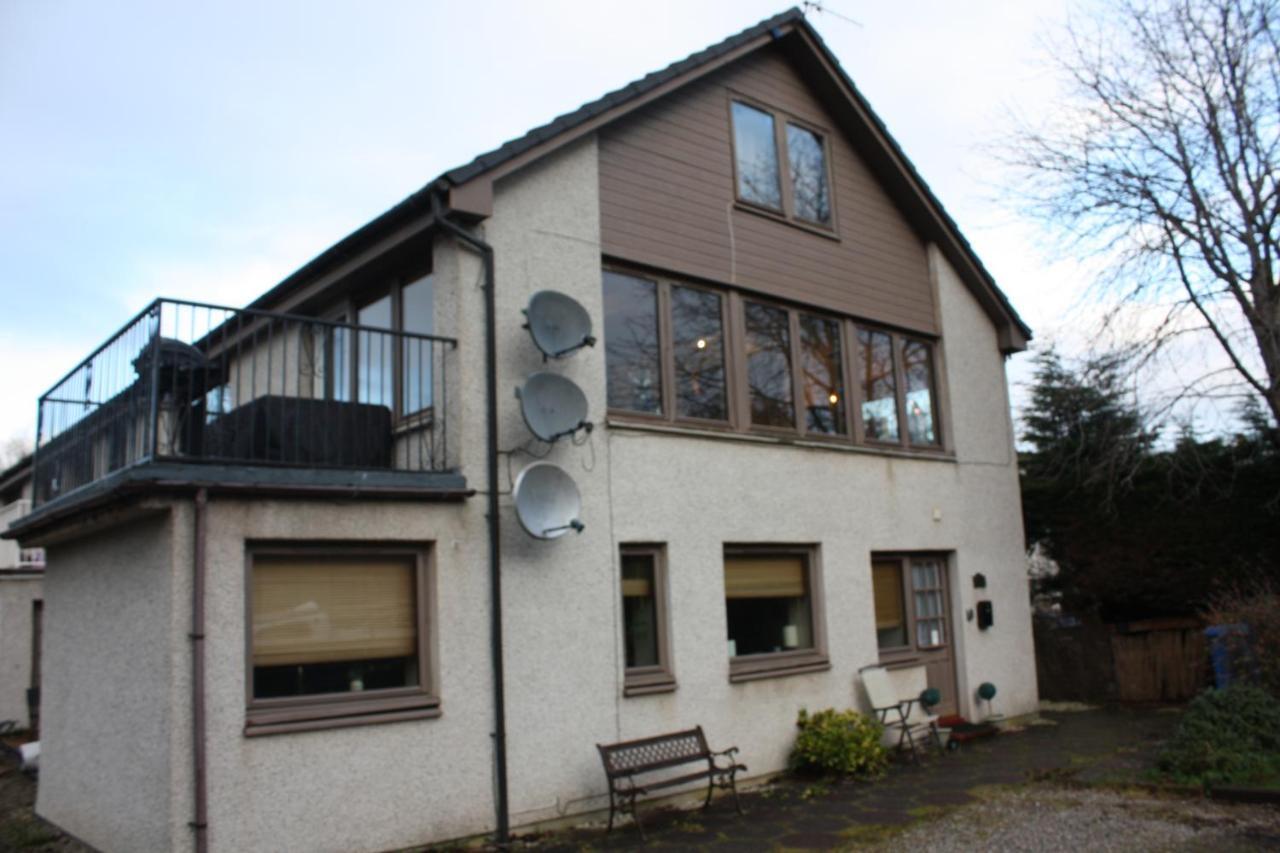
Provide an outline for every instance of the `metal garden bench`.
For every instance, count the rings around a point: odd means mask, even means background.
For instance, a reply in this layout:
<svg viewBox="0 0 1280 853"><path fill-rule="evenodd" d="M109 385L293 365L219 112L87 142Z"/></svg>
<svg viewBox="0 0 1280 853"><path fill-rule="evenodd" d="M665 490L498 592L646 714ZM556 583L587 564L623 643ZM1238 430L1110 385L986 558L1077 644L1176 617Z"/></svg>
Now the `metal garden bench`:
<svg viewBox="0 0 1280 853"><path fill-rule="evenodd" d="M646 837L635 806L639 796L703 779L707 779L707 791L703 809L709 806L715 788L727 789L733 793L735 808L740 816L742 812L736 789L736 772L748 770L746 766L735 762L733 757L738 751L737 746L717 753L709 749L702 727L693 729L608 745L597 744L609 783L610 811L607 833L612 830L616 813L631 813L642 838ZM647 776L684 765L703 763L707 765L691 772L648 780L637 780L638 776Z"/></svg>

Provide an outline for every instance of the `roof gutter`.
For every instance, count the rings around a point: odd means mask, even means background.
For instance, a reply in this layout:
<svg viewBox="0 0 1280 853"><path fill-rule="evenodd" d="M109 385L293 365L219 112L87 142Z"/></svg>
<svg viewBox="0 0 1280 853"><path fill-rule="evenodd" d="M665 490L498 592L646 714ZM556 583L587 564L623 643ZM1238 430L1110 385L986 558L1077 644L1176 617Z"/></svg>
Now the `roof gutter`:
<svg viewBox="0 0 1280 853"><path fill-rule="evenodd" d="M490 634L493 686L494 747L496 842L502 848L509 843L509 817L503 649L499 495L495 274L494 269L494 250L490 244L451 220L452 210L445 209L439 196L449 190L448 184L440 182L431 196L433 217L440 228L481 256L483 267L483 290L485 297L485 342L487 518L488 526L491 600L490 607Z"/></svg>

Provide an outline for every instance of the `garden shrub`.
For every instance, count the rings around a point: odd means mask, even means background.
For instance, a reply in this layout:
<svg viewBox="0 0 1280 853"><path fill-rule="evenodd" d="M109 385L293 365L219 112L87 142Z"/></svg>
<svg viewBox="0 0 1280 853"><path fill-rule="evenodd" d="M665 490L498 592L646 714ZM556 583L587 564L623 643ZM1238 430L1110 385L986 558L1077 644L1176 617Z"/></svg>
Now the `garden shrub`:
<svg viewBox="0 0 1280 853"><path fill-rule="evenodd" d="M1280 706L1269 692L1250 685L1234 685L1226 689L1205 691L1189 704L1173 736L1163 747L1158 760L1159 768L1180 783L1211 785L1280 785Z"/></svg>
<svg viewBox="0 0 1280 853"><path fill-rule="evenodd" d="M839 711L832 709L817 711L811 715L802 708L797 719L798 734L791 756L792 769L854 775L874 776L883 771L888 762L888 754L881 742L883 727L876 719L853 710Z"/></svg>

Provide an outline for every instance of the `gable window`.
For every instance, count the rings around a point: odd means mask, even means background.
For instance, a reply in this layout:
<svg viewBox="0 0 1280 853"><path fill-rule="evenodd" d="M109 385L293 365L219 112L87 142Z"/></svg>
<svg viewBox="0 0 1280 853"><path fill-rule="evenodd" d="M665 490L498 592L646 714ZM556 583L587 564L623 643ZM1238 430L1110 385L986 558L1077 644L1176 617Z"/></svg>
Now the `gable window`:
<svg viewBox="0 0 1280 853"><path fill-rule="evenodd" d="M438 714L429 655L430 577L426 553L411 549L257 548L250 555L248 595L249 660L247 733L256 733L355 724Z"/></svg>
<svg viewBox="0 0 1280 853"><path fill-rule="evenodd" d="M733 546L725 548L724 569L728 649L731 679L738 680L796 671L811 671L826 665L821 619L815 592L818 587L816 549L808 547L768 546Z"/></svg>
<svg viewBox="0 0 1280 853"><path fill-rule="evenodd" d="M659 546L623 545L620 554L625 664L624 694L637 695L673 690L676 682L670 665L666 619L666 576L663 549Z"/></svg>
<svg viewBox="0 0 1280 853"><path fill-rule="evenodd" d="M769 113L735 100L732 107L738 195L742 200L772 208L781 212L783 208L777 143L774 117Z"/></svg>
<svg viewBox="0 0 1280 853"><path fill-rule="evenodd" d="M825 153L821 137L812 131L789 122L786 127L786 136L794 211L795 217L826 226L830 221L830 206Z"/></svg>
<svg viewBox="0 0 1280 853"><path fill-rule="evenodd" d="M829 165L824 137L815 130L766 109L734 99L731 103L736 191L739 200L809 224L830 228L832 221ZM785 160L787 167L786 181L782 180L780 163Z"/></svg>

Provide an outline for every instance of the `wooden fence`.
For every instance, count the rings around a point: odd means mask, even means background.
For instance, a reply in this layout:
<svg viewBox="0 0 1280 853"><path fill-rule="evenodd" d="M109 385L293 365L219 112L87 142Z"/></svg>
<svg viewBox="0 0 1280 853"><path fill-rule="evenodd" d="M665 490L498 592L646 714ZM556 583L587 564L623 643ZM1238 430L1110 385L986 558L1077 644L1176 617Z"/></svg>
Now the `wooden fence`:
<svg viewBox="0 0 1280 853"><path fill-rule="evenodd" d="M1188 701L1207 686L1207 648L1202 625L1195 619L1165 619L1107 625L1097 621L1036 617L1035 633L1036 651L1041 698L1050 700L1091 702L1172 703Z"/></svg>

